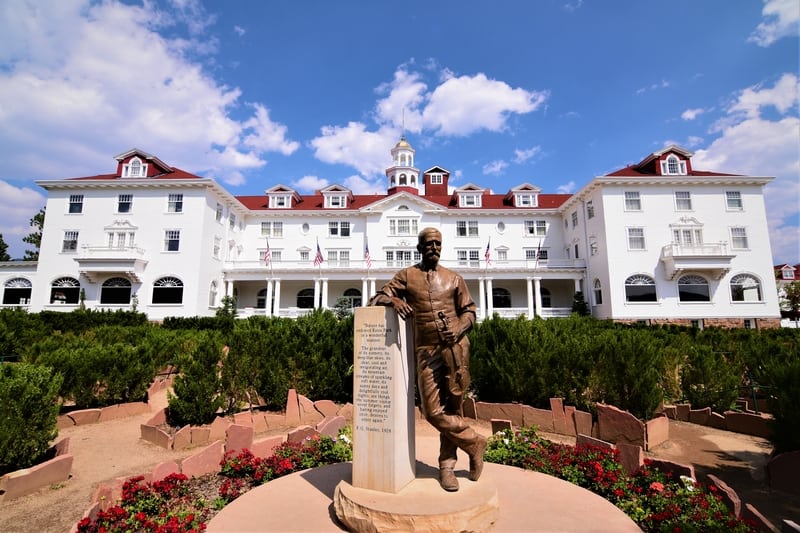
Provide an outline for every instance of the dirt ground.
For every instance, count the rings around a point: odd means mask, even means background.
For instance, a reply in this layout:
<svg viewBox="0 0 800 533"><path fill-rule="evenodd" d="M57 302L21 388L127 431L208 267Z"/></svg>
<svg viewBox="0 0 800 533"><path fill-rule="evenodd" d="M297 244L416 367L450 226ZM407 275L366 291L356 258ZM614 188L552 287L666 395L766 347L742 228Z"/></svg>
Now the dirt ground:
<svg viewBox="0 0 800 533"><path fill-rule="evenodd" d="M129 477L150 471L158 463L169 460L178 460L193 454L197 450L168 451L139 439L139 426L153 415L145 414L111 422L75 427L60 431L60 437L70 436L70 451L74 456L72 476L67 482L9 502L0 502L0 531L7 533L26 532L67 533L81 517L90 504L94 490L101 482L108 482L118 477ZM769 443L762 439L671 420L670 441L648 454L694 466L701 482L708 473L714 474L734 488L744 501L752 504L779 528L782 519L800 520L800 497L770 490L765 484L763 467L771 450ZM417 435L435 435L435 430L424 421L417 423ZM164 392L151 399L157 409L166 404ZM569 441L563 435L544 435L562 442ZM481 423L479 430L484 434L491 432L487 423ZM277 434L286 433L286 428L273 431Z"/></svg>

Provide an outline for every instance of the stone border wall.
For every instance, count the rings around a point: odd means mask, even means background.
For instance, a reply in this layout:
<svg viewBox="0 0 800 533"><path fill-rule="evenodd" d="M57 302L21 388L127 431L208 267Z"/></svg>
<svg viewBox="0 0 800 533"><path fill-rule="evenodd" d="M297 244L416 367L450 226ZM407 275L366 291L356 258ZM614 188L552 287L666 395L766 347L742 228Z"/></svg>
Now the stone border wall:
<svg viewBox="0 0 800 533"><path fill-rule="evenodd" d="M70 477L73 460L73 455L69 453L69 437L60 440L49 449L47 454L51 459L28 468L8 473L0 478L0 500L7 501L32 493L42 488L67 481Z"/></svg>
<svg viewBox="0 0 800 533"><path fill-rule="evenodd" d="M699 409L692 409L690 404L665 405L662 412L668 417L672 419L739 433L755 436L768 439L771 435L771 428L769 427L772 417L763 413L759 414L748 408L747 400L740 400L736 403L743 405L745 412L726 411L722 414L712 412L710 407Z"/></svg>

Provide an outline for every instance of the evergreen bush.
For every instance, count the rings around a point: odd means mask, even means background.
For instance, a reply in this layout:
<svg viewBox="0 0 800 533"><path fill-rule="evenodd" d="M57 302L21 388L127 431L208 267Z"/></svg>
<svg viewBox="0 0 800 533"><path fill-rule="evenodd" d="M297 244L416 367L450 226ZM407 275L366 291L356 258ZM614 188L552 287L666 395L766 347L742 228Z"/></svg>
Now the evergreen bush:
<svg viewBox="0 0 800 533"><path fill-rule="evenodd" d="M42 460L48 449L51 441L58 435L57 418L59 410L58 393L62 377L46 367L22 363L0 364L0 475L36 464Z"/></svg>
<svg viewBox="0 0 800 533"><path fill-rule="evenodd" d="M200 425L212 422L226 400L222 394L221 371L219 367L224 345L216 334L204 331L200 333L194 343L187 343L187 350L179 355L177 363L178 373L173 385L173 392L168 394L168 420L171 426L180 427L187 425Z"/></svg>

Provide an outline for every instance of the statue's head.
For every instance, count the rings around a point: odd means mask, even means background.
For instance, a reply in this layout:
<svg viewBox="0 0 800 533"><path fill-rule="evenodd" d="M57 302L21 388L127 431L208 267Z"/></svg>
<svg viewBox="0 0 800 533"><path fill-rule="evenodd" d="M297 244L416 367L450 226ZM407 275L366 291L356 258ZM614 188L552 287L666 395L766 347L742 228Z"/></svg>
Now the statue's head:
<svg viewBox="0 0 800 533"><path fill-rule="evenodd" d="M442 234L438 229L431 227L426 227L418 234L418 239L417 250L421 253L423 264L430 266L435 266L438 262L441 254L442 240Z"/></svg>

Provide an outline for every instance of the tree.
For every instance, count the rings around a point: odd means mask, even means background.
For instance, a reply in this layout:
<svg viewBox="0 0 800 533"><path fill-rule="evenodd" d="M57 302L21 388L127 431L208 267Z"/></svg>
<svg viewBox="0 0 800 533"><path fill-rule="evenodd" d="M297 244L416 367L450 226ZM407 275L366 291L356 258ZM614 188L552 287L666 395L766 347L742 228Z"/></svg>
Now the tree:
<svg viewBox="0 0 800 533"><path fill-rule="evenodd" d="M587 316L590 314L588 305L584 298L582 291L576 291L573 298L572 307L572 313L581 316Z"/></svg>
<svg viewBox="0 0 800 533"><path fill-rule="evenodd" d="M30 226L37 229L22 239L23 241L34 246L36 250L25 250L23 260L28 261L38 261L42 236L42 232L45 220L45 208L43 208L35 215L30 220Z"/></svg>
<svg viewBox="0 0 800 533"><path fill-rule="evenodd" d="M788 284L783 287L783 294L782 303L784 308L789 311L790 317L796 319L800 316L800 281L795 281Z"/></svg>
<svg viewBox="0 0 800 533"><path fill-rule="evenodd" d="M8 248L8 246L3 239L3 237L1 233L0 234L0 261L9 261L12 259L11 258L7 252Z"/></svg>

